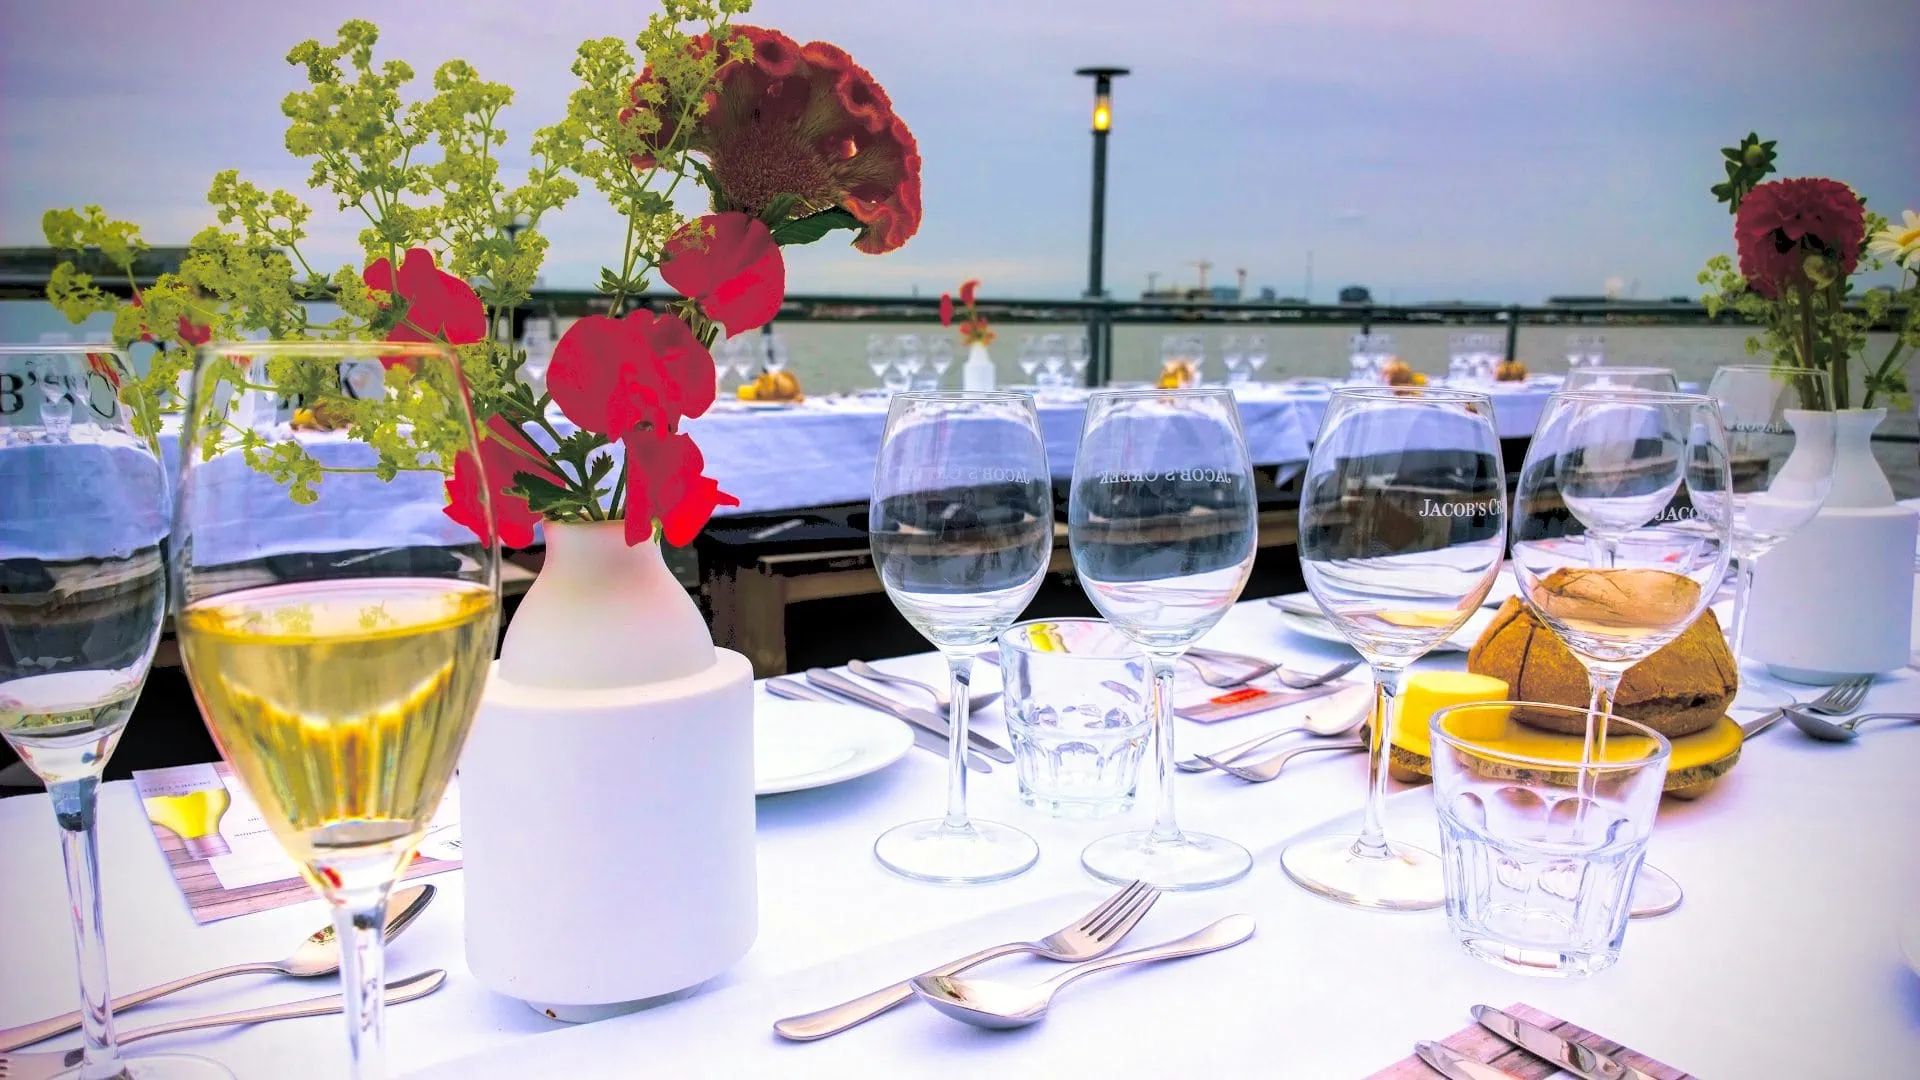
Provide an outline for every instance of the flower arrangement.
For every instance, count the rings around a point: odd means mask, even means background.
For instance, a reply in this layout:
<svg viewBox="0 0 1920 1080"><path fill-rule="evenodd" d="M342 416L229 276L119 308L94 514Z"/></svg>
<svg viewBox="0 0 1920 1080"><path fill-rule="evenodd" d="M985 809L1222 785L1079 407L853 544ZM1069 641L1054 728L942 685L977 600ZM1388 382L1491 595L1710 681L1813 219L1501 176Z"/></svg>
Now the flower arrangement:
<svg viewBox="0 0 1920 1080"><path fill-rule="evenodd" d="M1888 225L1848 185L1826 178L1764 179L1774 171L1776 143L1751 133L1738 145L1722 149L1727 179L1711 190L1733 213L1737 261L1722 254L1710 260L1697 280L1708 289L1703 300L1711 313L1730 309L1765 327L1764 333L1747 341L1748 354L1769 354L1779 363L1822 369L1830 374L1835 408L1846 409L1852 399L1851 358L1866 351L1868 329L1891 321L1897 304L1906 308L1887 353L1862 371L1862 408L1871 408L1882 395L1905 401L1909 392L1900 361L1907 347L1920 347L1920 216L1908 209L1902 226ZM1852 278L1859 271L1877 271L1891 265L1900 271L1899 286L1855 293Z"/></svg>
<svg viewBox="0 0 1920 1080"><path fill-rule="evenodd" d="M530 544L537 521L624 521L627 542L690 543L717 506L736 504L710 476L684 425L715 400L714 341L760 328L777 314L785 294L784 248L848 229L858 250L879 255L903 245L920 226L920 159L915 141L880 86L840 48L734 22L751 0L666 0L631 42L609 37L583 42L571 69L580 81L561 120L532 134L532 166L517 187L502 180L497 152L509 139L497 120L514 93L454 59L434 71L430 96L403 101L413 70L397 59L375 63L376 27L355 19L329 44L308 40L287 54L308 84L282 101L288 149L311 164L310 185L367 222L359 237L365 261L320 274L300 251L312 209L288 191L267 192L227 170L208 191L217 223L196 234L180 267L141 289L131 270L144 245L136 226L110 219L99 207L48 212L42 222L49 244L115 269L133 293L123 302L68 260L51 274L47 295L73 322L111 311L117 345L151 344L147 373L122 390L144 434L158 430L160 404L202 342L262 331L272 338L443 342L459 353L464 385L447 386L401 362L384 365L389 394L360 401L291 362L269 361L267 386L240 365L213 366L201 377L305 398L309 421L342 428L377 451L379 475L426 469L446 474L447 516L512 547ZM621 257L598 281L608 310L576 321L556 344L542 395L515 375L524 358L507 339L514 310L526 303L547 248L541 221L579 194L581 180L595 187L627 221ZM297 446L236 428L207 452L235 447L305 501L328 469ZM478 455L459 452L459 431L424 422L464 393L482 430ZM684 182L705 189L709 212L689 218L674 201ZM643 303L656 274L681 298ZM340 317L316 322L314 302L337 303ZM491 521L476 497L490 492Z"/></svg>
<svg viewBox="0 0 1920 1080"><path fill-rule="evenodd" d="M959 299L965 315L959 326L959 335L963 343L985 345L993 343L996 336L987 319L978 312L976 302L978 279L969 279L961 284L958 291ZM946 328L952 325L955 314L954 296L943 292L939 307L940 324Z"/></svg>
<svg viewBox="0 0 1920 1080"><path fill-rule="evenodd" d="M1495 376L1497 382L1525 382L1529 376L1529 371L1525 364L1517 359L1503 361L1495 368Z"/></svg>
<svg viewBox="0 0 1920 1080"><path fill-rule="evenodd" d="M1424 386L1428 384L1427 376L1423 373L1414 370L1404 361L1396 357L1388 360L1381 369L1381 376L1385 384L1393 387Z"/></svg>

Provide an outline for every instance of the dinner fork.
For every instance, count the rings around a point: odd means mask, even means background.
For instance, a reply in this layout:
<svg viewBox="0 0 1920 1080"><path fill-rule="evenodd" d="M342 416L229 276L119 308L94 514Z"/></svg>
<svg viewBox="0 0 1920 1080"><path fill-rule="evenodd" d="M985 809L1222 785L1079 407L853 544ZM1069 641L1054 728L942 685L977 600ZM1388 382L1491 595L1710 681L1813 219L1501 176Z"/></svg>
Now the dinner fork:
<svg viewBox="0 0 1920 1080"><path fill-rule="evenodd" d="M1256 783L1263 783L1275 779L1292 759L1303 754L1325 751L1366 750L1369 744L1361 739L1337 743L1314 743L1293 747L1274 756L1247 766L1237 765L1225 760L1217 760L1203 755L1198 759L1240 779Z"/></svg>
<svg viewBox="0 0 1920 1080"><path fill-rule="evenodd" d="M1096 958L1112 950L1146 915L1160 896L1158 888L1135 880L1078 920L1037 941L1015 942L984 949L932 970L917 977L954 975L997 957L1026 953L1061 962L1076 962ZM778 1035L791 1040L810 1041L840 1033L913 998L911 978L830 1008L775 1021L773 1028Z"/></svg>
<svg viewBox="0 0 1920 1080"><path fill-rule="evenodd" d="M1836 683L1816 699L1804 702L1797 701L1771 711L1754 721L1741 725L1744 741L1758 735L1787 717L1789 710L1798 710L1830 716L1846 716L1858 708L1872 682L1872 676L1862 675Z"/></svg>

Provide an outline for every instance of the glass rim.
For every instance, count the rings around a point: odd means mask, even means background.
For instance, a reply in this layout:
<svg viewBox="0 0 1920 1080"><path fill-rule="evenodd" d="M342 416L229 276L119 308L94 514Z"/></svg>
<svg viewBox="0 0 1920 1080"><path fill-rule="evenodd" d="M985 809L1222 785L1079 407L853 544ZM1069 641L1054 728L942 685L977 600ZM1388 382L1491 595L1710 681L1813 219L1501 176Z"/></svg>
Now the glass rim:
<svg viewBox="0 0 1920 1080"><path fill-rule="evenodd" d="M1652 753L1629 760L1605 760L1588 763L1560 758L1546 758L1490 747L1484 742L1452 734L1443 728L1443 721L1453 714L1483 709L1501 708L1508 710L1526 708L1588 718L1589 710L1585 707L1543 702L1510 700L1495 702L1470 702L1443 707L1432 714L1428 724L1430 740L1436 745L1443 745L1479 756L1544 771L1608 773L1637 770L1669 761L1672 753L1671 740L1646 724L1616 714L1609 717L1609 726L1620 724L1634 729L1632 733L1652 739ZM1430 760L1437 758L1438 754L1430 754Z"/></svg>
<svg viewBox="0 0 1920 1080"><path fill-rule="evenodd" d="M1009 389L979 390L903 390L891 394L891 400L942 401L1004 401L1031 400L1033 395L1027 392Z"/></svg>
<svg viewBox="0 0 1920 1080"><path fill-rule="evenodd" d="M265 341L225 340L198 346L196 356L242 357L319 355L345 353L367 354L369 359L390 356L432 358L436 357L455 358L457 354L452 346L436 342L408 342L366 341L351 339L314 339Z"/></svg>
<svg viewBox="0 0 1920 1080"><path fill-rule="evenodd" d="M1348 397L1358 400L1429 401L1445 403L1479 403L1492 404L1491 395L1485 391L1446 386L1397 386L1367 385L1361 386L1337 385L1331 390L1334 397Z"/></svg>
<svg viewBox="0 0 1920 1080"><path fill-rule="evenodd" d="M1013 624L996 636L996 643L1025 653L1036 654L1043 653L1028 640L1014 640L1011 635L1035 626L1069 624L1101 626L1126 646L1127 651L1115 653L1097 653L1045 652L1046 655L1085 660L1112 661L1137 658L1145 655L1144 650L1105 618L1084 616L1073 617L1028 619Z"/></svg>
<svg viewBox="0 0 1920 1080"><path fill-rule="evenodd" d="M1089 400L1101 398L1121 399L1174 396L1197 397L1233 397L1233 391L1227 387L1199 387L1161 388L1149 387L1100 388L1090 391Z"/></svg>
<svg viewBox="0 0 1920 1080"><path fill-rule="evenodd" d="M1572 369L1569 374L1576 372L1641 373L1666 374L1678 375L1673 368L1653 365L1590 365Z"/></svg>
<svg viewBox="0 0 1920 1080"><path fill-rule="evenodd" d="M1607 400L1618 401L1626 398L1643 403L1703 406L1717 406L1717 400L1707 394L1627 387L1556 389L1550 396L1550 404L1552 399L1573 400Z"/></svg>
<svg viewBox="0 0 1920 1080"><path fill-rule="evenodd" d="M0 355L28 355L66 354L85 355L108 353L126 356L128 350L109 341L88 343L67 341L34 344L22 343L0 343Z"/></svg>
<svg viewBox="0 0 1920 1080"><path fill-rule="evenodd" d="M1813 375L1830 379L1830 374L1824 369L1802 365L1758 364L1727 364L1716 366L1716 373L1723 371L1749 371L1769 373L1784 373L1792 375Z"/></svg>

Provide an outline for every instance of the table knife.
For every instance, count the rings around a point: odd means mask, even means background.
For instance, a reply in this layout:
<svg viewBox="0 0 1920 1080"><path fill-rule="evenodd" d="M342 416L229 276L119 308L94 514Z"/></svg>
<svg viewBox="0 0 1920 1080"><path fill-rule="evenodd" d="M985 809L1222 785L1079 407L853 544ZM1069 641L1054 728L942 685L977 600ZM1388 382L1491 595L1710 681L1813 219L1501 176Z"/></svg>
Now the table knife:
<svg viewBox="0 0 1920 1080"><path fill-rule="evenodd" d="M774 696L796 701L826 701L836 703L846 703L847 699L831 695L788 677L776 677L767 680L764 685L767 691ZM948 753L949 739L943 734L909 723L916 745L944 759ZM991 773L992 767L984 756L970 750L965 759L967 767L978 773Z"/></svg>
<svg viewBox="0 0 1920 1080"><path fill-rule="evenodd" d="M1483 1027L1511 1043L1584 1080L1655 1080L1645 1073L1621 1062L1610 1055L1571 1041L1544 1028L1486 1005L1477 1005L1471 1010L1475 1020Z"/></svg>
<svg viewBox="0 0 1920 1080"><path fill-rule="evenodd" d="M1415 1053L1427 1064L1449 1080L1523 1080L1517 1075L1491 1065L1475 1061L1442 1044L1428 1041L1420 1041L1415 1044Z"/></svg>
<svg viewBox="0 0 1920 1080"><path fill-rule="evenodd" d="M805 674L810 685L894 716L910 724L929 730L943 737L949 734L949 726L945 719L926 709L909 707L836 672L822 668L811 668ZM970 727L968 735L969 748L994 760L1004 763L1013 763L1012 752Z"/></svg>

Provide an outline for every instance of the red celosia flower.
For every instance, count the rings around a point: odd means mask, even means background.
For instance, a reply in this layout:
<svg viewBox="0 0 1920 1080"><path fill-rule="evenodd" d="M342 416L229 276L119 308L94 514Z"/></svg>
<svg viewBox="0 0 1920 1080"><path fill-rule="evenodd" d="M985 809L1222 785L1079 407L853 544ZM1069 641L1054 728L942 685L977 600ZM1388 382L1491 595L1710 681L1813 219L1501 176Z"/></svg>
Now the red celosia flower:
<svg viewBox="0 0 1920 1080"><path fill-rule="evenodd" d="M777 31L737 24L733 30L753 45L752 60L724 63L697 129L685 134L685 148L708 158L723 204L755 216L778 195L797 195L796 213L810 215L839 205L863 224L854 246L875 255L900 247L917 231L921 220L920 159L914 137L892 111L888 95L843 50L821 41L802 46ZM663 116L662 128L651 139L662 147L676 134L663 119L683 106L669 100L663 109L636 100L636 109ZM651 154L635 158L641 168L651 164Z"/></svg>
<svg viewBox="0 0 1920 1080"><path fill-rule="evenodd" d="M960 286L959 293L961 304L971 308L975 303L977 289L980 283L978 279L969 279Z"/></svg>
<svg viewBox="0 0 1920 1080"><path fill-rule="evenodd" d="M622 319L596 315L578 320L557 343L548 372L548 387L553 400L578 427L615 438L641 423L668 430L683 417L700 416L712 404L717 384L711 355L680 319L637 309Z"/></svg>
<svg viewBox="0 0 1920 1080"><path fill-rule="evenodd" d="M476 292L461 279L438 269L430 252L422 248L410 248L405 254L396 280L390 262L383 257L366 266L362 279L369 288L381 290L408 301L402 319L389 331L386 340L408 342L439 342L456 345L478 342L487 335L485 310Z"/></svg>
<svg viewBox="0 0 1920 1080"><path fill-rule="evenodd" d="M1758 185L1742 200L1735 219L1735 235L1741 272L1755 291L1768 298L1777 298L1784 289L1809 287L1805 260L1816 255L1830 262L1829 274L1842 279L1854 272L1865 237L1864 204L1847 185L1824 178L1799 178L1774 181Z"/></svg>
<svg viewBox="0 0 1920 1080"><path fill-rule="evenodd" d="M758 328L773 320L784 297L784 261L767 225L740 212L706 215L682 229L667 242L661 274L666 282L684 295L697 299L704 313L725 326L730 337Z"/></svg>
<svg viewBox="0 0 1920 1080"><path fill-rule="evenodd" d="M523 496L505 494L505 489L513 485L517 473L529 473L559 485L565 482L548 468L526 435L500 415L493 416L480 436L478 462L470 452L456 455L453 477L445 482L450 504L442 511L452 520L467 527L483 538L497 537L507 547L520 548L531 546L535 538L534 527L541 519ZM491 531L487 511L481 507L478 494L484 483L491 509Z"/></svg>
<svg viewBox="0 0 1920 1080"><path fill-rule="evenodd" d="M954 314L954 302L951 294L943 293L940 300L939 309L939 319L942 326L947 327L951 325Z"/></svg>
<svg viewBox="0 0 1920 1080"><path fill-rule="evenodd" d="M654 518L659 518L664 540L676 546L684 546L696 537L719 505L738 506L738 498L720 491L716 480L703 475L704 459L691 437L659 428L636 428L625 435L627 458L627 497L625 539L631 547L652 535Z"/></svg>

